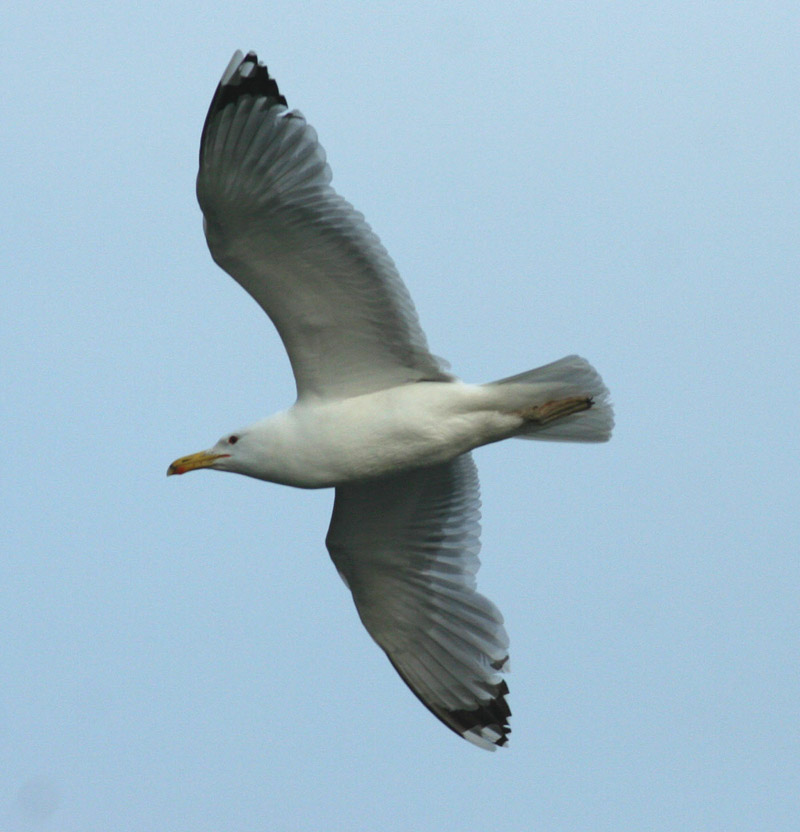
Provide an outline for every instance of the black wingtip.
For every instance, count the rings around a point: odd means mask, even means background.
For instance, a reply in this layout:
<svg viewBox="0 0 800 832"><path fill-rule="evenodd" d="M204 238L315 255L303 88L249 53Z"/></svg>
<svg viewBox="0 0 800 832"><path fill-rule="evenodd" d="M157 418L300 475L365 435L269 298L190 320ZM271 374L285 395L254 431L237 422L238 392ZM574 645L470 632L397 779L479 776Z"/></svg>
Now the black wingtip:
<svg viewBox="0 0 800 832"><path fill-rule="evenodd" d="M491 699L475 708L470 709L448 710L427 701L417 690L391 656L387 653L390 662L408 687L426 708L452 731L463 738L481 747L492 750L496 747L505 747L508 743L508 735L512 732L507 720L511 717L511 711L505 698L509 691L506 681L501 679L496 685L486 686L487 693L491 694ZM492 663L496 670L502 670L507 667L508 656L498 662Z"/></svg>
<svg viewBox="0 0 800 832"><path fill-rule="evenodd" d="M219 110L243 96L265 97L276 104L287 106L286 98L280 93L276 80L270 76L267 66L259 62L256 52L250 51L232 70L229 68L219 85L212 101L211 110Z"/></svg>
<svg viewBox="0 0 800 832"><path fill-rule="evenodd" d="M501 681L492 691L493 697L490 701L475 709L448 711L445 722L450 727L466 739L479 744L489 743L499 747L507 746L511 729L507 722L512 714L505 698L509 691L506 681Z"/></svg>
<svg viewBox="0 0 800 832"><path fill-rule="evenodd" d="M240 52L235 55L225 72L217 87L206 117L201 144L201 160L207 125L216 114L230 104L237 102L241 98L247 96L267 99L269 106L281 105L288 106L286 99L280 92L276 80L270 76L267 66L259 62L257 54L251 50L236 63L236 58L241 56Z"/></svg>

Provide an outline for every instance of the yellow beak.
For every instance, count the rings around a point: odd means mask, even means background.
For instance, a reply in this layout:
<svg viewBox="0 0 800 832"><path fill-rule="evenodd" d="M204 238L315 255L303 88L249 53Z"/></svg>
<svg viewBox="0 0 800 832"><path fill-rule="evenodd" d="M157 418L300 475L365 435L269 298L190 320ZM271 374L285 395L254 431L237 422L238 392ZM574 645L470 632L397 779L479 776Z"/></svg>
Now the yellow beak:
<svg viewBox="0 0 800 832"><path fill-rule="evenodd" d="M192 470L210 467L214 461L220 458L231 456L228 454L213 454L206 451L202 451L197 453L177 459L168 467L167 476L185 473Z"/></svg>

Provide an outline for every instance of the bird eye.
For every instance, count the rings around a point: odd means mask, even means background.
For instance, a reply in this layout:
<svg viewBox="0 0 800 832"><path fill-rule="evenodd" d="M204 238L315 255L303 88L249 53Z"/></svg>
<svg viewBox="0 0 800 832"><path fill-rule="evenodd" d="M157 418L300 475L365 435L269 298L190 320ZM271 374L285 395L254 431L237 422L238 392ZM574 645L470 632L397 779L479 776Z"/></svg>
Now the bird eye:
<svg viewBox="0 0 800 832"><path fill-rule="evenodd" d="M228 443L232 445L237 443L239 439L240 438L236 435L231 435L228 439Z"/></svg>

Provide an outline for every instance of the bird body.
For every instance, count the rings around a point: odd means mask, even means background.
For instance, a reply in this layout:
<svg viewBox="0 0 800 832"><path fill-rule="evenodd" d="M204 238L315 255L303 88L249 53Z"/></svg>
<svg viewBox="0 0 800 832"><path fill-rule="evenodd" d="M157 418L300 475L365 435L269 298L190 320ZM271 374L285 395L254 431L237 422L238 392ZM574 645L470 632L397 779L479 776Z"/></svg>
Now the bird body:
<svg viewBox="0 0 800 832"><path fill-rule="evenodd" d="M421 382L398 386L349 398L326 400L303 399L290 408L236 431L233 446L228 435L204 454L217 456L210 468L229 471L280 484L303 488L327 488L445 462L478 447L514 436L524 427L530 427L533 420L523 415L557 397L568 398L572 388L545 383L473 385L456 380L445 382Z"/></svg>
<svg viewBox="0 0 800 832"><path fill-rule="evenodd" d="M219 467L278 483L305 488L324 488L447 461L480 445L507 437L524 421L520 416L502 412L494 406L497 394L492 395L489 388L457 382L421 382L387 389L347 399L299 402L290 408L238 432L237 449L253 449L247 460L256 464L239 468L237 459L221 459Z"/></svg>
<svg viewBox="0 0 800 832"><path fill-rule="evenodd" d="M202 132L197 190L211 256L257 301L275 324L289 355L298 391L294 406L220 439L211 449L173 461L169 475L208 467L300 488L336 487L334 507L326 544L339 573L351 590L361 621L412 691L448 728L490 751L507 743L509 710L505 699L508 641L500 611L475 589L479 545L479 482L470 450L511 437L599 443L608 439L614 422L607 389L592 365L576 355L490 384L463 384L429 352L410 297L387 253L360 214L330 187L331 173L315 134L298 111L288 109L276 83L254 53L236 53L223 74Z"/></svg>

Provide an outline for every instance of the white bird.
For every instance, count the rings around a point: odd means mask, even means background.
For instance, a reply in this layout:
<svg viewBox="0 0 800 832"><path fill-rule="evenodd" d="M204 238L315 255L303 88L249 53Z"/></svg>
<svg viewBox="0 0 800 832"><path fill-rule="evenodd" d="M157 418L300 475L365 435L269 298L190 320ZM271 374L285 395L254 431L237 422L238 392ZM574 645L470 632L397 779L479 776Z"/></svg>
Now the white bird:
<svg viewBox="0 0 800 832"><path fill-rule="evenodd" d="M222 437L213 448L172 462L168 475L208 467L302 488L336 487L335 500L326 544L335 565L352 593L361 621L406 683L427 708L456 733L490 751L507 743L510 711L505 699L508 641L499 609L475 590L479 546L479 486L471 449L510 437L602 443L608 439L614 422L607 390L595 369L575 355L525 373L484 385L467 385L448 373L429 351L408 293L385 249L357 211L331 188L331 173L315 133L298 110L290 110L276 83L254 53L236 52L220 80L202 131L197 192L212 258L252 295L274 323L287 350L296 381L297 398L293 407Z"/></svg>

